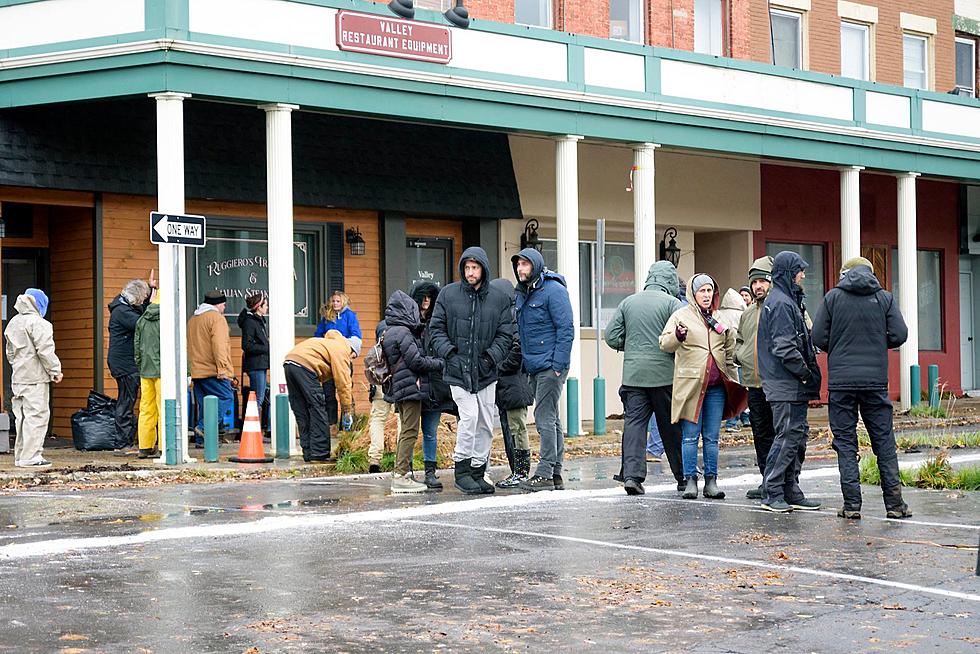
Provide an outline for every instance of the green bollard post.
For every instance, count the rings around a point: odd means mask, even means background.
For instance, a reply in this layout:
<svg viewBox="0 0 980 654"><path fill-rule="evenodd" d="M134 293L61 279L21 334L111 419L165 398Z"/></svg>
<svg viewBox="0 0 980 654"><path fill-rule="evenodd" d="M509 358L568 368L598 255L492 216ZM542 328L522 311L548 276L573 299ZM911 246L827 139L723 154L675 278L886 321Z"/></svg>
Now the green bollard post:
<svg viewBox="0 0 980 654"><path fill-rule="evenodd" d="M280 459L288 460L290 455L289 448L289 406L287 394L277 394L275 399L276 403L276 416L275 433L276 451L275 458Z"/></svg>
<svg viewBox="0 0 980 654"><path fill-rule="evenodd" d="M594 402L594 427L593 431L595 435L606 435L605 400L605 379L601 377L596 377L593 384Z"/></svg>
<svg viewBox="0 0 980 654"><path fill-rule="evenodd" d="M567 422L566 433L570 436L578 436L582 435L578 432L579 410L578 399L579 381L577 378L567 378Z"/></svg>
<svg viewBox="0 0 980 654"><path fill-rule="evenodd" d="M177 413L175 400L165 400L164 404L165 422L165 460L167 465L177 465L179 461L177 442Z"/></svg>
<svg viewBox="0 0 980 654"><path fill-rule="evenodd" d="M921 402L921 373L919 365L915 364L910 366L910 393L911 407L917 407Z"/></svg>
<svg viewBox="0 0 980 654"><path fill-rule="evenodd" d="M219 402L217 397L212 395L204 396L204 462L218 462L218 410Z"/></svg>
<svg viewBox="0 0 980 654"><path fill-rule="evenodd" d="M939 375L939 366L935 364L928 366L929 401L929 406L932 408L938 408L940 404Z"/></svg>

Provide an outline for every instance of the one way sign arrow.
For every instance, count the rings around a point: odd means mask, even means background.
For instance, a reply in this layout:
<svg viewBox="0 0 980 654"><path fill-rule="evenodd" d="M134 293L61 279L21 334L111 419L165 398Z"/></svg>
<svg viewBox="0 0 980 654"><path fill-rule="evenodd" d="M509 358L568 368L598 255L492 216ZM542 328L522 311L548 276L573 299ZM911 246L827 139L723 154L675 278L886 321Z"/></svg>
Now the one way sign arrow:
<svg viewBox="0 0 980 654"><path fill-rule="evenodd" d="M206 221L204 216L194 215L167 214L159 212L150 212L150 239L152 243L158 244L181 245L193 247L203 247L205 243Z"/></svg>

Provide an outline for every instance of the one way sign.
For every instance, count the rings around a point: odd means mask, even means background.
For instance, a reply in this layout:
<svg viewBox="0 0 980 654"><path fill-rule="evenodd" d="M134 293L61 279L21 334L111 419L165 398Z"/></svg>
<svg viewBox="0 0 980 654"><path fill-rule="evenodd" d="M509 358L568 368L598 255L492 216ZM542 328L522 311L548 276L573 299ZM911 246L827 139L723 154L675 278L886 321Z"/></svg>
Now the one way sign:
<svg viewBox="0 0 980 654"><path fill-rule="evenodd" d="M196 247L203 247L205 243L205 226L206 222L204 216L194 215L167 214L159 212L150 212L150 239L152 243L158 244L181 245Z"/></svg>

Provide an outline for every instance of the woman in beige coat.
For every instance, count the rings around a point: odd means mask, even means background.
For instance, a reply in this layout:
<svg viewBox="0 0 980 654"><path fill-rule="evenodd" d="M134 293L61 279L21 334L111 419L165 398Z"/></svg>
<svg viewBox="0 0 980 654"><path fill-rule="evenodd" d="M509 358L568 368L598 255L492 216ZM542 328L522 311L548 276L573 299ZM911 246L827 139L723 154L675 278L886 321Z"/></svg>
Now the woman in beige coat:
<svg viewBox="0 0 980 654"><path fill-rule="evenodd" d="M737 382L738 377L734 364L735 333L712 316L720 304L719 286L708 274L700 273L692 276L688 286L689 304L676 311L667 322L658 340L662 350L675 353L672 399L672 422L681 424L683 468L687 486L682 496L687 499L697 498L698 482L696 469L698 439L702 439L705 481L704 494L706 498L723 499L725 495L717 486L719 432L722 420L738 414L745 407L745 391Z"/></svg>

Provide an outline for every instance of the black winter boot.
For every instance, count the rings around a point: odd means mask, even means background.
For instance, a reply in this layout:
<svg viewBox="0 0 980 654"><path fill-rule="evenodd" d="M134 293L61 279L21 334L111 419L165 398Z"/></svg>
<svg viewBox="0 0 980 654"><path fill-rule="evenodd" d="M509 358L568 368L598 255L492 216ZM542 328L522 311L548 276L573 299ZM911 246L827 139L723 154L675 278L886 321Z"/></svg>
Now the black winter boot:
<svg viewBox="0 0 980 654"><path fill-rule="evenodd" d="M529 475L531 454L529 450L513 450L514 468L511 475L505 479L496 483L497 488L504 489L514 489L519 488L521 483L527 479Z"/></svg>
<svg viewBox="0 0 980 654"><path fill-rule="evenodd" d="M486 481L485 476L488 464L485 461L480 467L471 467L471 473L472 479L478 486L482 494L493 494L495 490L494 486Z"/></svg>
<svg viewBox="0 0 980 654"><path fill-rule="evenodd" d="M438 479L436 475L437 465L435 461L424 461L425 469L425 474L424 483L429 489L438 490L443 490L443 484Z"/></svg>
<svg viewBox="0 0 980 654"><path fill-rule="evenodd" d="M682 499L697 499L699 490L698 485L698 480L697 476L687 477L685 489L682 495Z"/></svg>
<svg viewBox="0 0 980 654"><path fill-rule="evenodd" d="M465 494L473 495L478 494L482 494L482 490L479 484L473 479L471 471L471 459L463 459L465 460L455 462L454 471L454 483L455 487Z"/></svg>
<svg viewBox="0 0 980 654"><path fill-rule="evenodd" d="M897 486L886 489L883 489L883 494L887 518L896 519L908 518L913 515L908 506L903 500L901 486Z"/></svg>
<svg viewBox="0 0 980 654"><path fill-rule="evenodd" d="M704 497L710 499L725 499L725 492L720 490L716 482L716 477L711 477L705 476L705 485L703 491Z"/></svg>

